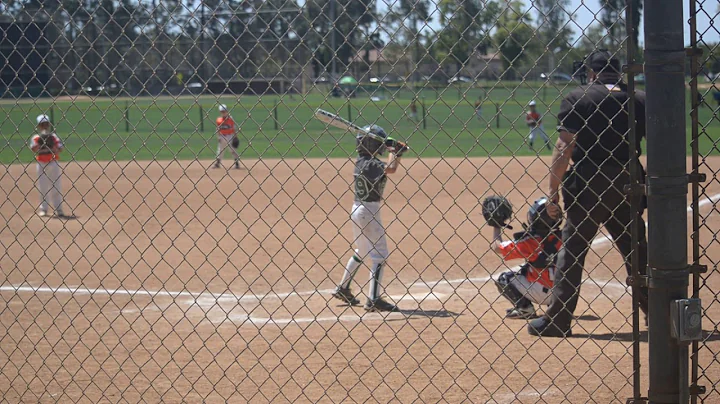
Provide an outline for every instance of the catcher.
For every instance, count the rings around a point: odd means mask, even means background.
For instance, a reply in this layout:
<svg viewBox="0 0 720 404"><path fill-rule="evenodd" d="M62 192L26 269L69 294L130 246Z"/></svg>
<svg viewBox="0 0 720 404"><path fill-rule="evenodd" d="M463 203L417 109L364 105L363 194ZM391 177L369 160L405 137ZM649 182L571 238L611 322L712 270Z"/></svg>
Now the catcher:
<svg viewBox="0 0 720 404"><path fill-rule="evenodd" d="M63 145L60 139L52 129L49 117L43 114L36 117L37 127L37 133L32 136L30 140L29 146L35 155L37 163L37 172L38 176L37 187L40 194L41 203L38 212L39 217L44 217L48 215L48 211L49 205L52 205L56 217L61 218L66 218L62 208L63 197L61 179L61 168L58 162L59 158L59 154L63 149Z"/></svg>
<svg viewBox="0 0 720 404"><path fill-rule="evenodd" d="M236 149L239 147L239 140L237 136L237 130L236 125L233 119L229 114L228 107L222 103L218 108L221 116L216 119L218 142L217 154L214 168L221 168L221 161L225 153L225 149L231 146L231 151L235 159L234 168L239 170L239 155Z"/></svg>
<svg viewBox="0 0 720 404"><path fill-rule="evenodd" d="M368 299L364 307L366 311L381 312L395 312L400 310L396 306L382 298L382 283L383 269L388 253L385 231L380 214L381 203L388 175L396 172L400 164L401 156L408 149L405 144L388 137L384 129L376 125L370 125L365 129L385 140L384 142L360 132L356 137L356 148L358 155L354 171L354 187L355 199L351 213L351 217L355 243L357 247L354 254L347 263L342 280L332 296L350 305L356 305L360 302L351 292L350 285L363 260L368 256L372 262L370 278L370 287ZM377 158L386 149L391 150L386 164Z"/></svg>
<svg viewBox="0 0 720 404"><path fill-rule="evenodd" d="M507 223L512 214L512 206L504 197L492 196L483 201L483 214L489 225L494 228L492 249L502 256L503 260L526 259L525 263L519 270L503 272L494 281L501 295L512 303L513 307L506 311L506 318L532 319L536 317L533 303L549 305L555 270L555 258L562 244L559 229L561 219L552 219L547 212L548 199L544 197L535 201L527 212L527 224L523 224L524 231L513 234L513 241L503 241L502 229L506 227L512 229Z"/></svg>

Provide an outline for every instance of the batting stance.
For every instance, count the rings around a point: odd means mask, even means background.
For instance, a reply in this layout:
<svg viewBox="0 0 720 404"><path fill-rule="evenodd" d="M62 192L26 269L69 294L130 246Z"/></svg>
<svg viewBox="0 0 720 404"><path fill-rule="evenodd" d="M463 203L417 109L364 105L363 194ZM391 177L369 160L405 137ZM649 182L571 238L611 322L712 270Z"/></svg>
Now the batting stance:
<svg viewBox="0 0 720 404"><path fill-rule="evenodd" d="M217 154L214 168L221 168L221 161L224 156L226 148L230 147L232 153L235 160L234 168L239 169L239 155L236 150L239 145L239 140L237 137L237 130L236 125L233 119L230 115L226 105L220 105L218 108L221 116L216 119L218 142Z"/></svg>
<svg viewBox="0 0 720 404"><path fill-rule="evenodd" d="M534 151L534 142L536 137L539 136L543 139L545 146L548 150L551 150L550 144L550 140L547 134L545 133L542 122L542 117L537 110L536 102L533 100L528 104L529 110L526 115L526 123L530 129L529 138L529 148Z"/></svg>
<svg viewBox="0 0 720 404"><path fill-rule="evenodd" d="M556 256L561 247L561 235L559 231L560 220L550 217L547 210L548 199L543 197L535 201L527 212L527 224L523 224L524 231L513 234L513 241L502 241L502 229L507 226L506 222L511 216L511 207L504 197L488 197L483 204L483 212L490 212L488 224L493 227L492 249L505 260L525 259L525 263L519 269L503 272L494 281L501 295L514 305L506 311L506 318L515 319L531 319L536 317L534 304L549 305L552 293Z"/></svg>
<svg viewBox="0 0 720 404"><path fill-rule="evenodd" d="M372 263L371 269L369 297L364 307L366 311L386 311L393 312L399 310L396 306L382 298L382 284L383 268L388 255L386 237L380 214L380 209L388 174L394 174L400 165L401 155L407 150L407 146L388 137L384 129L376 125L363 128L385 140L385 142L360 132L356 137L358 156L354 172L355 201L352 208L351 217L356 247L355 254L349 259L341 282L332 296L348 304L357 305L360 301L351 293L350 285L363 260L369 256ZM388 147L393 150L389 153L388 162L384 163L377 158Z"/></svg>
<svg viewBox="0 0 720 404"><path fill-rule="evenodd" d="M52 129L49 117L43 114L36 117L37 127L37 132L30 140L29 147L36 155L38 180L37 187L40 194L41 203L38 212L39 217L44 217L48 215L48 211L49 205L51 205L57 218L61 218L65 217L62 207L63 197L61 179L61 168L58 162L59 158L59 154L63 149L63 145L60 139Z"/></svg>

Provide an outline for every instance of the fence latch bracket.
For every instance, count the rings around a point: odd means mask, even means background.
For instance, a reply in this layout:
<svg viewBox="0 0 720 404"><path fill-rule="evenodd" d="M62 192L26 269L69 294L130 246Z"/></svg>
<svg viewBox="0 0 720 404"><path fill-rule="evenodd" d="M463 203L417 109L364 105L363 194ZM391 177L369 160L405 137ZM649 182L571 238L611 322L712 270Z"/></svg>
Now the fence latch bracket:
<svg viewBox="0 0 720 404"><path fill-rule="evenodd" d="M638 277L629 276L626 280L626 284L632 287L645 287L645 288L649 287L649 279L648 277L643 275L639 275Z"/></svg>
<svg viewBox="0 0 720 404"><path fill-rule="evenodd" d="M703 183L707 181L707 175L704 173L697 173L696 172L688 174L688 182L692 184L699 183Z"/></svg>
<svg viewBox="0 0 720 404"><path fill-rule="evenodd" d="M623 65L622 69L623 73L634 74L642 74L644 71L644 65L635 63L636 64L631 64Z"/></svg>
<svg viewBox="0 0 720 404"><path fill-rule="evenodd" d="M626 404L646 404L648 403L648 399L644 397L640 397L642 398L629 398L626 400Z"/></svg>
<svg viewBox="0 0 720 404"><path fill-rule="evenodd" d="M704 386L700 386L696 384L691 384L689 387L689 394L693 396L703 395L706 394L706 387Z"/></svg>
<svg viewBox="0 0 720 404"><path fill-rule="evenodd" d="M629 196L642 196L646 195L647 191L646 186L645 184L638 183L634 183L632 184L626 184L623 189L624 193Z"/></svg>
<svg viewBox="0 0 720 404"><path fill-rule="evenodd" d="M692 274L703 274L707 272L708 270L708 266L706 265L690 265L689 268L689 272Z"/></svg>

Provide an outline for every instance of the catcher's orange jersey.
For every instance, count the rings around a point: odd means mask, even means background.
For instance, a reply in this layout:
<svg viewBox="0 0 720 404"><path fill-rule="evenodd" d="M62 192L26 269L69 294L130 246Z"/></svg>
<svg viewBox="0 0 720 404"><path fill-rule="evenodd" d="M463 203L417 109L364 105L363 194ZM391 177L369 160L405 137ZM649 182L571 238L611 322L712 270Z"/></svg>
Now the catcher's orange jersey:
<svg viewBox="0 0 720 404"><path fill-rule="evenodd" d="M235 123L233 119L229 116L227 117L218 117L216 120L216 124L218 127L218 132L222 135L235 135Z"/></svg>
<svg viewBox="0 0 720 404"><path fill-rule="evenodd" d="M528 263L526 278L531 282L536 282L549 289L553 287L553 280L547 267L555 266L552 261L548 262L548 255L546 250L552 250L555 254L561 247L562 241L554 235L550 234L544 239L540 237L527 237L520 240L501 243L499 252L505 260L520 259L526 259Z"/></svg>

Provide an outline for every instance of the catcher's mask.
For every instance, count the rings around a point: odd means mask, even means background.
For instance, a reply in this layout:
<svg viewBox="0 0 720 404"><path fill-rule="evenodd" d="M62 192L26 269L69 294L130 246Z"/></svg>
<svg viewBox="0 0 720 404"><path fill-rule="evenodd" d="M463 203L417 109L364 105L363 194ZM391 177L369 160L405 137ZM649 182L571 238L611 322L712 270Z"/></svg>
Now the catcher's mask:
<svg viewBox="0 0 720 404"><path fill-rule="evenodd" d="M527 216L527 228L528 232L534 235L542 237L546 236L557 228L563 220L561 215L556 219L552 218L547 211L547 206L549 202L546 197L541 197L533 203L533 205L529 208Z"/></svg>
<svg viewBox="0 0 720 404"><path fill-rule="evenodd" d="M360 155L373 156L377 154L382 155L386 147L385 142L366 135L365 133L358 133L356 136L356 150ZM373 124L362 128L384 139L387 139L387 134L382 127Z"/></svg>

